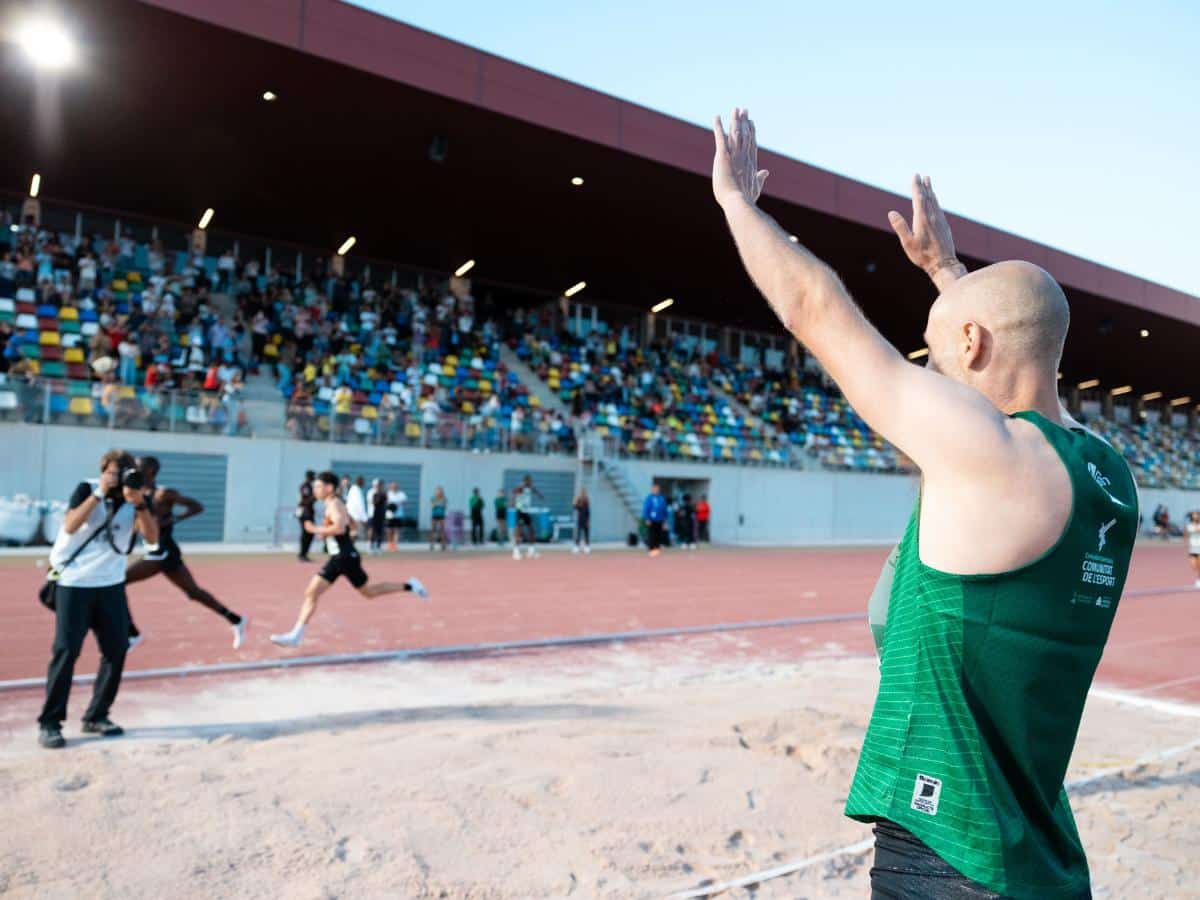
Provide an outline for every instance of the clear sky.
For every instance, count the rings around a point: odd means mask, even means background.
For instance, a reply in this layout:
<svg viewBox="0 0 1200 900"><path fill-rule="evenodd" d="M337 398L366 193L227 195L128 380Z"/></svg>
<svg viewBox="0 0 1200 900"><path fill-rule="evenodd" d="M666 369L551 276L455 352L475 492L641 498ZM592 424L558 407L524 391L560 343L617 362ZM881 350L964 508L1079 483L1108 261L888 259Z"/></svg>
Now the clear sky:
<svg viewBox="0 0 1200 900"><path fill-rule="evenodd" d="M906 192L912 172L930 173L944 206L951 211L1200 296L1200 0L1090 0L1011 0L1003 5L925 0L921 3L783 0L716 3L706 0L503 0L352 0L362 7L701 125L738 104L750 108L762 146L892 191Z"/></svg>

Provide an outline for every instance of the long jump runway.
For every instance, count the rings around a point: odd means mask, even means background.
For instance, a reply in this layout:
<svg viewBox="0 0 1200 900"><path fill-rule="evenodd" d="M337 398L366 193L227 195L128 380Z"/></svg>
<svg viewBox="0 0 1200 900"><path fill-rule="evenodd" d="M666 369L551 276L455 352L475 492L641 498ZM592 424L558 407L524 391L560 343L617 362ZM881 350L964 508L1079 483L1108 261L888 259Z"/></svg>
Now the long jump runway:
<svg viewBox="0 0 1200 900"><path fill-rule="evenodd" d="M244 648L233 651L228 625L159 578L129 588L134 618L149 640L130 655L126 671L133 678L253 670L281 664L313 664L394 659L405 653L422 658L722 631L740 631L737 653L793 659L815 655L866 655L873 652L862 611L887 551L881 548L795 550L707 548L696 552L670 551L655 560L635 551L598 552L586 557L554 552L519 562L502 553L393 554L365 559L374 580L421 576L434 596L426 605L406 593L367 601L340 583L325 596L302 649L285 651L269 643L267 635L291 627L306 583L317 568L284 556L193 557L188 561L199 582L229 606L251 619ZM1141 545L1136 552L1129 582L1097 682L1152 698L1200 702L1200 662L1191 651L1200 635L1194 620L1200 591L1191 590L1185 555L1178 546ZM35 602L42 573L29 558L3 561L5 630L0 637L0 697L35 690L45 671L53 629L52 617ZM77 668L77 677L94 673L98 661L94 643L89 637Z"/></svg>

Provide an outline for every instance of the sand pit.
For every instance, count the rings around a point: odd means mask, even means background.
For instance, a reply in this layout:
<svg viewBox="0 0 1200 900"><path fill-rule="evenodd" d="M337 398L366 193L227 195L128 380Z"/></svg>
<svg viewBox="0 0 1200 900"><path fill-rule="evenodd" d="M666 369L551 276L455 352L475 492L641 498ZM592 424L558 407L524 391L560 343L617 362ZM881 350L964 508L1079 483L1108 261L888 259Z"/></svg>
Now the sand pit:
<svg viewBox="0 0 1200 900"><path fill-rule="evenodd" d="M746 874L861 841L869 832L840 814L875 686L874 660L834 658L776 662L736 658L729 635L644 644L432 663L394 663L169 684L130 684L119 704L125 739L74 741L65 753L42 752L32 744L36 695L8 696L0 705L0 799L7 823L0 841L0 893L15 897L393 897L416 898L653 897ZM1200 751L1193 749L1164 762L1133 767L1138 756L1195 740L1197 719L1092 699L1070 777L1122 765L1130 768L1080 789L1074 802L1100 897L1181 897L1197 891L1188 871L1200 848ZM866 897L869 853L840 857L727 897Z"/></svg>

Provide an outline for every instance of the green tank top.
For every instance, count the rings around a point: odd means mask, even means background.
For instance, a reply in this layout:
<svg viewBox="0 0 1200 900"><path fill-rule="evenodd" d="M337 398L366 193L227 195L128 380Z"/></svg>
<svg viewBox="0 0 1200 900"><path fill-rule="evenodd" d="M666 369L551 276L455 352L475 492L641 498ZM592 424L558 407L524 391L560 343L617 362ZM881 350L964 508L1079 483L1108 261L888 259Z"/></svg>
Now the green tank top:
<svg viewBox="0 0 1200 900"><path fill-rule="evenodd" d="M910 831L962 874L1007 897L1044 899L1076 897L1089 883L1088 867L1063 785L1086 698L1121 596L1138 524L1136 488L1124 460L1109 445L1082 429L1067 429L1032 411L1014 414L1038 427L1062 460L1070 476L1074 506L1059 541L1039 559L1015 571L991 575L955 575L929 568L918 558L919 501L895 557L885 623L872 625L882 640L880 686L845 812L859 821L891 820Z"/></svg>

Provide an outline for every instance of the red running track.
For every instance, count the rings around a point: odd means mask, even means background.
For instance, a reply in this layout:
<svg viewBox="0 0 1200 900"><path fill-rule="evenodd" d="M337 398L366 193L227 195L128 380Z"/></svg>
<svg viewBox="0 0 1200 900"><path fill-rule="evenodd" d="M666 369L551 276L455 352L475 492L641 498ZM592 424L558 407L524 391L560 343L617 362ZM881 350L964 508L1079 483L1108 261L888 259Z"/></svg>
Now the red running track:
<svg viewBox="0 0 1200 900"><path fill-rule="evenodd" d="M581 557L557 552L518 562L502 553L405 553L364 560L373 580L420 576L432 591L432 602L423 605L407 593L365 601L346 585L337 583L323 599L301 650L282 650L269 643L266 636L292 626L307 582L317 568L284 556L193 556L188 562L198 581L230 607L252 619L245 646L234 652L228 625L159 578L129 588L135 620L149 639L128 658L127 671L320 655L526 640L864 612L866 599L887 553L883 547L809 550L707 549L695 552L669 551L653 561L637 551L609 551ZM1137 551L1127 587L1097 681L1153 697L1200 701L1200 660L1195 652L1200 626L1192 624L1200 593L1192 590L1186 556L1178 546L1141 546ZM54 623L34 598L43 573L28 559L0 562L0 571L9 587L3 599L5 629L0 638L0 680L44 677ZM795 659L815 654L869 654L874 652L864 620L742 632L741 652ZM93 673L98 659L92 638L88 638L76 674Z"/></svg>

